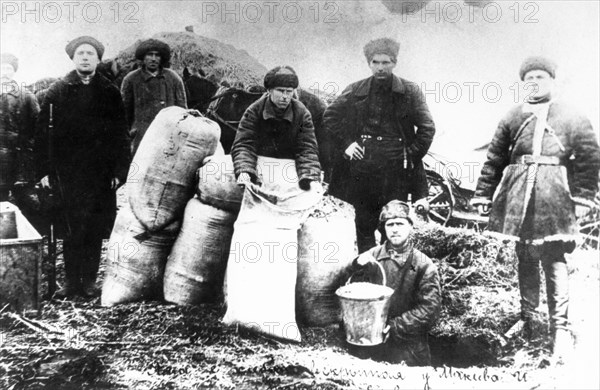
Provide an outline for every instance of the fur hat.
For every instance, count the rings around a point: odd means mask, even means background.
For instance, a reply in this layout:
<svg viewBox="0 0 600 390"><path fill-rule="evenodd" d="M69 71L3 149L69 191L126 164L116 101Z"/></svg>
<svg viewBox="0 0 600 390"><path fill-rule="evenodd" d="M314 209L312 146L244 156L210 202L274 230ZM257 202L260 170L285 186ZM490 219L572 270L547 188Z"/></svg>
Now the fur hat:
<svg viewBox="0 0 600 390"><path fill-rule="evenodd" d="M547 58L539 56L529 57L525 59L520 68L519 72L520 80L524 81L525 76L529 71L536 70L540 70L545 71L553 78L555 78L556 68L556 64L551 60Z"/></svg>
<svg viewBox="0 0 600 390"><path fill-rule="evenodd" d="M135 53L135 58L138 60L143 61L146 54L151 51L156 51L159 53L161 60L161 67L169 67L171 54L170 46L166 43L162 41L155 39L149 39L141 42L137 47Z"/></svg>
<svg viewBox="0 0 600 390"><path fill-rule="evenodd" d="M289 66L277 66L269 71L265 76L264 81L264 85L267 90L278 87L293 88L297 88L299 84L298 78L294 69Z"/></svg>
<svg viewBox="0 0 600 390"><path fill-rule="evenodd" d="M18 68L19 63L18 58L14 55L10 53L2 53L1 56L1 63L5 63L10 64L13 68L15 72L19 69Z"/></svg>
<svg viewBox="0 0 600 390"><path fill-rule="evenodd" d="M105 50L104 45L94 38L90 36L81 36L71 41L66 45L65 50L71 59L73 59L76 49L80 46L84 44L88 44L95 48L99 59L101 60Z"/></svg>
<svg viewBox="0 0 600 390"><path fill-rule="evenodd" d="M382 38L378 39L372 40L365 45L363 51L369 63L376 54L384 54L389 55L393 62L397 62L397 58L400 48L400 44L394 40L389 38Z"/></svg>
<svg viewBox="0 0 600 390"><path fill-rule="evenodd" d="M409 221L410 224L413 225L412 212L410 205L404 202L397 200L392 200L383 207L379 217L379 221L378 230L380 233L382 238L382 242L388 239L385 230L385 225L386 221L396 218L403 218Z"/></svg>

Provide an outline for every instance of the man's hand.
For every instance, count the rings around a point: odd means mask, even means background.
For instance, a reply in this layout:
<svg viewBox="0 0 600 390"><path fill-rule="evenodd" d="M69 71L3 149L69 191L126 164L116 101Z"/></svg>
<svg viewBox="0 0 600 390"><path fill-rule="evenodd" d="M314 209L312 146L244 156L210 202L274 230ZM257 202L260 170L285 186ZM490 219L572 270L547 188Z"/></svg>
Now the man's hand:
<svg viewBox="0 0 600 390"><path fill-rule="evenodd" d="M366 252L362 254L357 258L357 264L360 266L364 266L370 263L376 263L376 260L370 253Z"/></svg>
<svg viewBox="0 0 600 390"><path fill-rule="evenodd" d="M576 204L575 207L575 212L577 219L583 218L584 217L590 212L590 208L588 206L584 205Z"/></svg>
<svg viewBox="0 0 600 390"><path fill-rule="evenodd" d="M241 186L241 187L245 187L247 185L252 183L250 174L246 172L244 172L240 174L237 180L237 184Z"/></svg>
<svg viewBox="0 0 600 390"><path fill-rule="evenodd" d="M345 151L345 155L348 159L353 160L362 160L364 156L364 147L359 146L357 142L353 142Z"/></svg>
<svg viewBox="0 0 600 390"><path fill-rule="evenodd" d="M114 190L118 189L121 184L121 180L119 178L115 177L111 180L111 189Z"/></svg>
<svg viewBox="0 0 600 390"><path fill-rule="evenodd" d="M44 189L49 189L51 188L49 178L48 176L44 176L39 182L38 184Z"/></svg>

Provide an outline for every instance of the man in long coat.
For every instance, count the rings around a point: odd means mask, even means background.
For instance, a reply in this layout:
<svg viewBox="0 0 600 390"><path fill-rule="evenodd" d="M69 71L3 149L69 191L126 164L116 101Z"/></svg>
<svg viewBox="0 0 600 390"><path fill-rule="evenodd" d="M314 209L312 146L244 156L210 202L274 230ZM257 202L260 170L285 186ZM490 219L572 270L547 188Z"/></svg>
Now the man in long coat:
<svg viewBox="0 0 600 390"><path fill-rule="evenodd" d="M136 59L142 62L142 67L130 73L124 78L121 88L121 94L124 102L129 128L129 133L132 139L132 154L135 154L146 131L158 113L164 108L172 106L187 108L185 89L183 81L175 72L169 69L171 52L168 44L157 39L149 39L140 43L135 52Z"/></svg>
<svg viewBox="0 0 600 390"><path fill-rule="evenodd" d="M130 158L124 107L118 89L108 80L95 71L104 51L104 46L93 37L83 36L72 40L65 48L76 68L50 87L42 105L36 132L36 153L39 157L39 169L42 185L51 188L59 200L57 214L64 237L65 285L55 294L59 297L69 297L75 295L92 296L96 294L95 283L101 252L102 239L107 236L113 224L116 208L115 191L119 185L125 182ZM54 127L49 129L50 120Z"/></svg>
<svg viewBox="0 0 600 390"><path fill-rule="evenodd" d="M568 317L568 272L565 254L573 251L578 233L576 214L584 215L588 207L593 207L593 200L598 188L598 174L600 166L600 148L590 121L571 107L553 98L556 64L544 57L531 57L524 61L520 70L520 79L535 86L535 92L526 102L511 109L500 122L488 150L487 160L482 169L472 204L477 206L482 215L490 214L488 229L517 242L518 272L521 297L521 315L527 330L539 303L540 275L539 270L540 260L546 277L547 293L551 330L554 335L554 356L558 359L568 352L572 345Z"/></svg>
<svg viewBox="0 0 600 390"><path fill-rule="evenodd" d="M327 109L324 115L324 122L328 135L332 137L333 166L330 193L352 204L356 210L356 222L359 252L365 251L375 245L374 232L377 226L379 210L388 202L394 199L406 201L410 197L413 202L425 198L428 194L427 180L422 160L431 145L435 131L435 126L424 97L417 84L395 76L392 72L396 66L399 44L388 37L371 41L364 47L364 53L373 75L348 86L342 93Z"/></svg>

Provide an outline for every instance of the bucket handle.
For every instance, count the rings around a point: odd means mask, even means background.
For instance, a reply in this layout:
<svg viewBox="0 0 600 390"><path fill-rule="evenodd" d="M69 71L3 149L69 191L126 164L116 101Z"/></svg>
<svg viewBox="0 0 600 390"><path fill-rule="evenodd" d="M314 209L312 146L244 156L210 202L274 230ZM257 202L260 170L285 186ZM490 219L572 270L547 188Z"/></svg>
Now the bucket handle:
<svg viewBox="0 0 600 390"><path fill-rule="evenodd" d="M387 280L385 271L383 267L380 263L379 261L375 261L375 265L376 263L382 275L382 284L383 286L387 286ZM352 274L348 279L346 283L347 286L350 282L352 277Z"/></svg>

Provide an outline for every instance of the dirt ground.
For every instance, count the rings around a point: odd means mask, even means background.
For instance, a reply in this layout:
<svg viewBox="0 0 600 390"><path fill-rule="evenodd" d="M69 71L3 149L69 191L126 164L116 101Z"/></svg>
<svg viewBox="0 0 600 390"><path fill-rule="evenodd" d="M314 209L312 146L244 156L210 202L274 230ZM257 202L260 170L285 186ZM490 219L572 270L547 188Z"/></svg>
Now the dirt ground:
<svg viewBox="0 0 600 390"><path fill-rule="evenodd" d="M500 347L484 350L489 356L477 355L483 351L471 343L472 350L453 343L452 334L458 339L476 328L482 338L495 329L507 330L518 318L518 293L513 284L486 286L488 279L481 279L481 273L467 272L470 268L445 269L445 289L457 288L456 294L447 296L477 308L468 318L454 321L453 312L447 312L442 323L433 332L444 337L432 337L431 342L434 367L411 367L358 359L348 353L343 330L337 325L321 328L301 328L302 343L285 343L220 323L225 309L221 304L207 304L195 307L184 307L158 302L141 302L106 308L99 306L99 299L66 301L44 301L40 313L13 314L0 306L0 389L320 389L600 389L598 370L600 363L600 290L600 253L596 250L577 250L569 256L571 300L570 311L576 348L564 365L553 366L545 328L545 298L542 303L539 338L529 341L523 340L518 332L510 338L494 336ZM461 253L456 257L458 262L471 261ZM62 263L59 258L58 271L62 275ZM456 301L447 307L460 308ZM461 280L469 286L456 286ZM504 280L512 279L513 275L505 275Z"/></svg>

